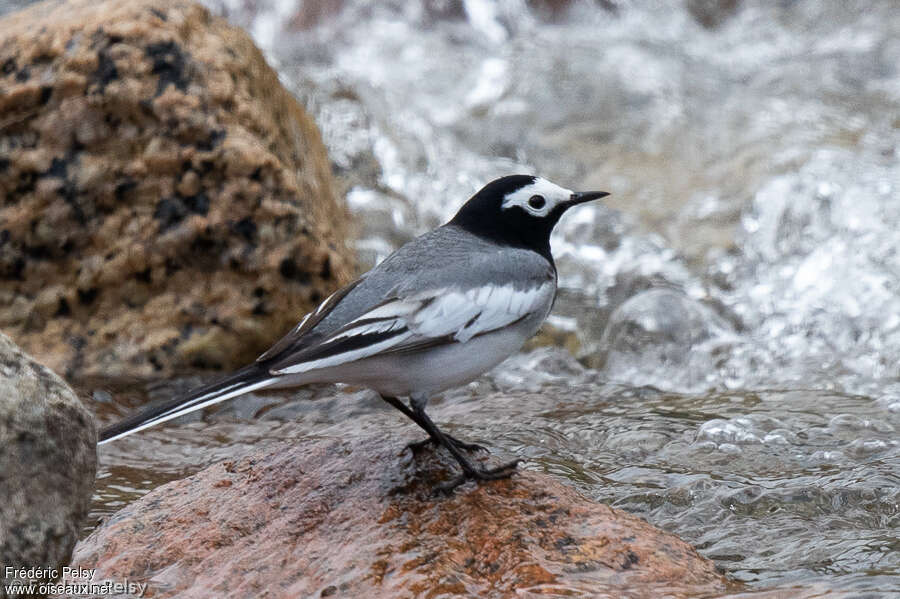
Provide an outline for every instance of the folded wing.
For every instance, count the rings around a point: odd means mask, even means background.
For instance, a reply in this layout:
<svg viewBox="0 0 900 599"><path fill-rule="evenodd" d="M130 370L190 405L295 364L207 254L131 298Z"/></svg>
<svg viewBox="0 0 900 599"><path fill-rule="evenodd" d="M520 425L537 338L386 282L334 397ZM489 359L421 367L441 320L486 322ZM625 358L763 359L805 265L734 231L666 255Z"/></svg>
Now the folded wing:
<svg viewBox="0 0 900 599"><path fill-rule="evenodd" d="M446 287L417 292L406 297L392 297L382 302L312 346L300 348L296 352L283 356L269 368L273 375L295 374L338 365L389 352L414 351L421 348L449 343L464 343L473 338L517 323L535 312L548 310L556 289L551 279L531 287L518 288L512 284L500 285L486 285L467 290Z"/></svg>

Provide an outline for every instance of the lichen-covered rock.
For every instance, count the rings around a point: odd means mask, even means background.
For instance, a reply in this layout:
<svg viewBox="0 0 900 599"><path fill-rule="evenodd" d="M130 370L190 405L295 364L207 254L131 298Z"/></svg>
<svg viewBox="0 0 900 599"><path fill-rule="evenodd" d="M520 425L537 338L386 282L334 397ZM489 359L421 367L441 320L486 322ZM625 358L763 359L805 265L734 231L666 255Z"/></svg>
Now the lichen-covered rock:
<svg viewBox="0 0 900 599"><path fill-rule="evenodd" d="M19 578L6 578L6 568L25 569L39 567L59 570L67 563L90 505L97 467L96 427L91 415L68 386L54 373L25 354L0 332L0 583L0 597L5 597L4 585ZM36 582L51 582L39 577Z"/></svg>
<svg viewBox="0 0 900 599"><path fill-rule="evenodd" d="M25 349L65 375L164 373L191 367L230 368L253 359L319 300L349 277L353 268L345 245L346 211L334 193L329 164L316 125L284 88L247 35L198 5L184 0L49 0L0 19L0 326Z"/></svg>
<svg viewBox="0 0 900 599"><path fill-rule="evenodd" d="M354 441L308 440L212 466L192 477L161 486L114 515L77 546L72 564L98 570L94 578L147 582L155 597L365 597L369 599L408 597L449 597L627 596L631 598L704 596L727 589L727 581L686 543L636 517L588 499L546 474L522 471L509 480L461 487L450 497L433 493L434 484L456 466L443 452L424 450L416 456L378 434Z"/></svg>

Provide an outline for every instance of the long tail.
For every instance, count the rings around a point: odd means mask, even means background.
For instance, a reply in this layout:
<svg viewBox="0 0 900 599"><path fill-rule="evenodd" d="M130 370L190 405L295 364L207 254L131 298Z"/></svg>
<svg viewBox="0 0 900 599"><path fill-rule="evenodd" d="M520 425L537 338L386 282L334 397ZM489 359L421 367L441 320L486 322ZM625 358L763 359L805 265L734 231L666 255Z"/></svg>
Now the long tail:
<svg viewBox="0 0 900 599"><path fill-rule="evenodd" d="M220 380L192 391L186 395L144 407L117 423L103 429L100 433L98 445L121 438L177 417L258 389L271 385L277 378L257 364L251 364Z"/></svg>

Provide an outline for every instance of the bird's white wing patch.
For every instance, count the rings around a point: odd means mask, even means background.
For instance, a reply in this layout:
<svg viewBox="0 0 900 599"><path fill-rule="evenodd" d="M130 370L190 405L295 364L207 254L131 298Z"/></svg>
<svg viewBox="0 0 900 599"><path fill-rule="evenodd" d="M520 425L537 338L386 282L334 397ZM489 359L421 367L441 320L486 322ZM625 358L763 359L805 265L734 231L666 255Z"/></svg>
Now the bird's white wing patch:
<svg viewBox="0 0 900 599"><path fill-rule="evenodd" d="M385 302L355 319L316 345L297 355L297 362L277 370L272 374L291 374L335 366L390 351L399 351L430 340L448 339L464 343L476 336L510 325L538 311L548 311L555 289L553 282L549 280L537 286L519 289L512 285L488 285L468 290L445 288L431 290L403 298L395 298Z"/></svg>
<svg viewBox="0 0 900 599"><path fill-rule="evenodd" d="M324 357L300 362L272 372L276 375L300 373L331 367L369 357L384 351L395 349L397 345L409 340L413 335L407 331L387 339L368 343L359 348L341 351Z"/></svg>
<svg viewBox="0 0 900 599"><path fill-rule="evenodd" d="M516 289L513 285L495 286L485 286L464 292L458 290L448 291L412 315L406 326L423 337L434 337L451 336L456 340L464 343L473 337L509 325L548 304L553 292L553 286L549 282L540 286L524 289Z"/></svg>

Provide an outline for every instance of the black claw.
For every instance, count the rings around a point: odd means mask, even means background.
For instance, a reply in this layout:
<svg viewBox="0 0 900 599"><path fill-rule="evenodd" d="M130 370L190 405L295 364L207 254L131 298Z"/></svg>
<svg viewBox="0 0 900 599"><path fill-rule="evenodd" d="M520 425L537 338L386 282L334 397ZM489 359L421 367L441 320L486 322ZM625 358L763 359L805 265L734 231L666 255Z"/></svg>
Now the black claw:
<svg viewBox="0 0 900 599"><path fill-rule="evenodd" d="M449 496L455 489L466 482L468 478L464 473L448 481L439 484L435 487L435 491Z"/></svg>
<svg viewBox="0 0 900 599"><path fill-rule="evenodd" d="M437 485L436 490L445 494L449 494L458 487L469 480L486 481L508 478L517 470L517 467L521 460L517 459L506 464L490 469L474 469L459 475L450 480Z"/></svg>
<svg viewBox="0 0 900 599"><path fill-rule="evenodd" d="M469 451L482 451L486 453L490 453L489 449L479 444L473 443L469 443L461 441L453 437L447 438L455 445L459 448Z"/></svg>
<svg viewBox="0 0 900 599"><path fill-rule="evenodd" d="M488 449L481 445L462 441L445 433L445 438L459 449L472 452L477 451L483 451L487 453L490 453ZM406 447L414 453L416 453L429 445L439 445L438 441L431 437L420 441L408 443Z"/></svg>

